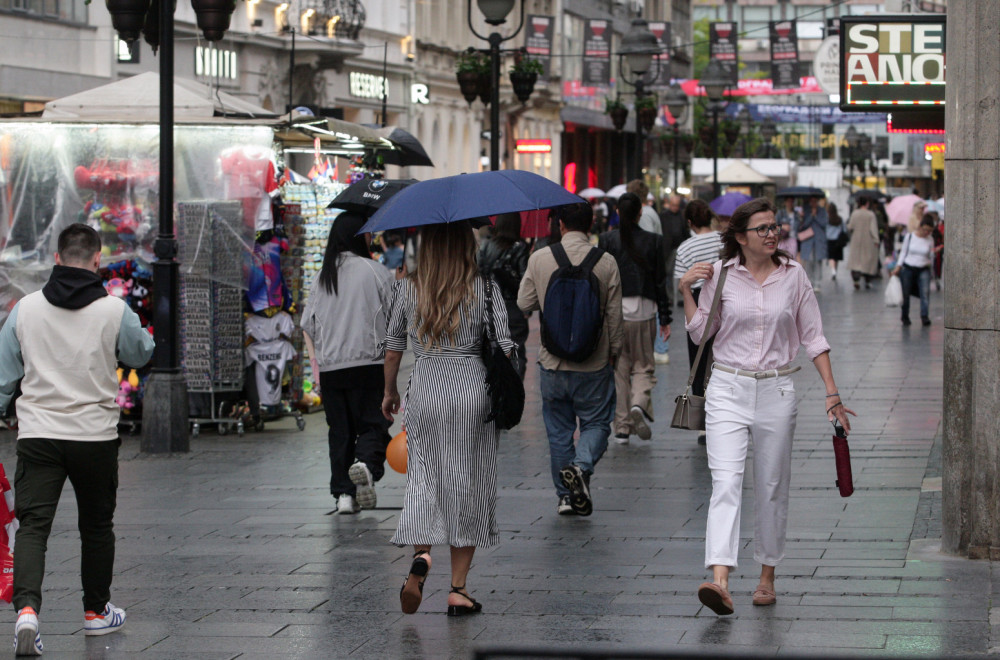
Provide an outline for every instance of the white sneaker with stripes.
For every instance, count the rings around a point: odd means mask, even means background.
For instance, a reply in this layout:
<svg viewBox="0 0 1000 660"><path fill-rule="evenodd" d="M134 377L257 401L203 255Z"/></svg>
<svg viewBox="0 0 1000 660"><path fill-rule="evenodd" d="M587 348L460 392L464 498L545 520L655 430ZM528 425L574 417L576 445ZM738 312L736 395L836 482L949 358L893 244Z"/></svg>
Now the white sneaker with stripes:
<svg viewBox="0 0 1000 660"><path fill-rule="evenodd" d="M43 647L38 630L38 619L35 611L31 606L26 606L19 611L15 627L15 637L14 646L15 656L42 656Z"/></svg>
<svg viewBox="0 0 1000 660"><path fill-rule="evenodd" d="M97 613L90 611L85 611L84 633L88 636L103 635L115 632L122 628L125 622L126 614L124 610L115 606L109 602L101 613Z"/></svg>

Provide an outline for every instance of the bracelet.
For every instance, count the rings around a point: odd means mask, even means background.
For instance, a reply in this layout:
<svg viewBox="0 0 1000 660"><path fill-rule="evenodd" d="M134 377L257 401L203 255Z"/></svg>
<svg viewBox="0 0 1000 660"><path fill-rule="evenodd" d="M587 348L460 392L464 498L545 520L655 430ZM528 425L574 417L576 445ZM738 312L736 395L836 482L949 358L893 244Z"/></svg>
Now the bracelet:
<svg viewBox="0 0 1000 660"><path fill-rule="evenodd" d="M843 404L842 402L838 402L834 404L834 405L827 409L827 414L828 414L838 406L842 406Z"/></svg>
<svg viewBox="0 0 1000 660"><path fill-rule="evenodd" d="M832 394L828 394L827 393L826 398L836 397L834 396L839 397L839 392L836 392Z"/></svg>

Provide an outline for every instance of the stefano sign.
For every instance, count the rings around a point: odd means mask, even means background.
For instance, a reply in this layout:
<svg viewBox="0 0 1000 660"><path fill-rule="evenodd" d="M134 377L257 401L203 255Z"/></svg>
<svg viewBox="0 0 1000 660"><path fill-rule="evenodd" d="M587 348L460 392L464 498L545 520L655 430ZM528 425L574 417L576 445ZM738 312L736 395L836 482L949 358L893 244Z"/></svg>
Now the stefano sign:
<svg viewBox="0 0 1000 660"><path fill-rule="evenodd" d="M840 38L841 65L841 109L847 111L870 111L874 109L885 109L889 106L912 107L943 106L945 101L945 17L941 15L878 18L842 17Z"/></svg>

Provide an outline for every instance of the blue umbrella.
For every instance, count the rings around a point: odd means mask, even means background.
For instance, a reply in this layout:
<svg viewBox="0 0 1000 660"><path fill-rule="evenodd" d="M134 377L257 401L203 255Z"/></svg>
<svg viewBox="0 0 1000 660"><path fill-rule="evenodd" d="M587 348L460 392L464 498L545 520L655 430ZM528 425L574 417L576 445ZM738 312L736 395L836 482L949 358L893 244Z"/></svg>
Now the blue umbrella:
<svg viewBox="0 0 1000 660"><path fill-rule="evenodd" d="M422 181L406 188L384 203L359 232L373 232L466 220L505 213L542 209L570 204L585 203L583 199L545 178L530 172L515 170L499 170L476 173L464 174Z"/></svg>
<svg viewBox="0 0 1000 660"><path fill-rule="evenodd" d="M722 195L709 203L711 209L718 215L723 216L731 216L736 209L741 205L754 199L746 194L735 192L730 192Z"/></svg>

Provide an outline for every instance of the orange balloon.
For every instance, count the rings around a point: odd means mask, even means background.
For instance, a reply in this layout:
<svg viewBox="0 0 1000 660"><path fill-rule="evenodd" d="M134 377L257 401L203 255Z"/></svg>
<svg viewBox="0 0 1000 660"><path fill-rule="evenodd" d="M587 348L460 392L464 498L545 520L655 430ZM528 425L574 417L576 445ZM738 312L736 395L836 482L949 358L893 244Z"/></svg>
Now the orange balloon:
<svg viewBox="0 0 1000 660"><path fill-rule="evenodd" d="M405 474L407 470L407 435L405 430L397 434L390 442L387 447L386 454L387 461L390 467L397 472Z"/></svg>

